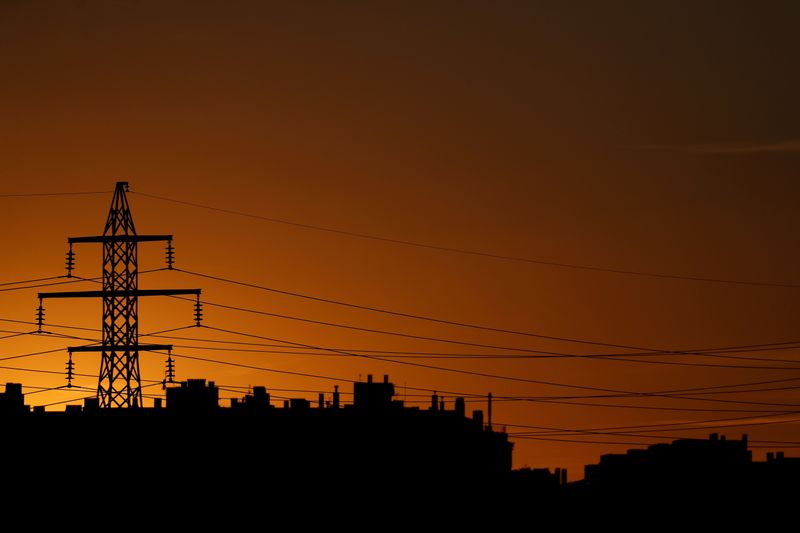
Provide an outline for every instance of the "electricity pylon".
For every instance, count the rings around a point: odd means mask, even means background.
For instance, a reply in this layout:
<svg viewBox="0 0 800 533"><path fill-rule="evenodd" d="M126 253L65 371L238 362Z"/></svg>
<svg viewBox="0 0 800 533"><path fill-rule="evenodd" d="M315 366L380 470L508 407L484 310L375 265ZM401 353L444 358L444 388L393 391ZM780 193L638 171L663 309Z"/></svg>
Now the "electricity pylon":
<svg viewBox="0 0 800 533"><path fill-rule="evenodd" d="M142 290L138 288L138 243L164 241L168 242L167 255L167 268L172 269L174 253L172 246L172 235L137 235L126 194L128 187L127 182L117 182L103 236L78 237L68 238L69 250L67 257L67 275L71 278L74 265L73 243L101 243L103 247L103 262L102 291L88 291L40 293L39 322L41 327L43 320L42 300L52 298L102 298L103 306L102 342L100 346L84 346L68 348L70 355L75 352L102 352L98 382L97 395L100 406L105 408L122 407L134 408L142 405L141 381L139 361L139 351L171 350L173 345L149 344L139 344L138 337L138 297L146 296L196 295L197 299L195 306L196 318L199 326L200 308L200 289Z"/></svg>

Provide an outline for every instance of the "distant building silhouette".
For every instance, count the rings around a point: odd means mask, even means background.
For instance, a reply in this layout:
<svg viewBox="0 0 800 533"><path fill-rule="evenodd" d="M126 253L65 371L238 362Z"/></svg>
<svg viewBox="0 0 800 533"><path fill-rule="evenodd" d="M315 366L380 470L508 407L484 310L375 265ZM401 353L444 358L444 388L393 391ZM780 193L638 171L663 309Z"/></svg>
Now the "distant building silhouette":
<svg viewBox="0 0 800 533"><path fill-rule="evenodd" d="M601 456L599 464L585 466L585 480L587 484L601 484L607 486L627 486L633 484L645 484L650 480L658 480L658 484L671 483L681 483L688 479L700 477L718 479L722 476L737 475L752 462L752 455L747 446L747 436L743 435L741 440L729 440L714 433L707 439L686 439L676 440L670 444L662 443L652 445L645 449L632 449L624 454L608 454Z"/></svg>
<svg viewBox="0 0 800 533"><path fill-rule="evenodd" d="M28 409L24 404L24 396L22 393L22 385L17 383L6 383L5 388L5 392L0 393L0 415L18 414L26 412Z"/></svg>
<svg viewBox="0 0 800 533"><path fill-rule="evenodd" d="M786 459L780 451L777 457L769 453L766 462L753 461L751 452L748 448L748 438L745 434L738 440L712 433L708 439L681 439L668 443L654 444L645 449L632 449L623 454L608 454L601 456L599 463L585 466L585 479L570 486L569 495L580 500L617 500L621 498L637 501L645 501L650 505L661 503L692 505L755 501L793 494L797 495L800 484L800 459Z"/></svg>
<svg viewBox="0 0 800 533"><path fill-rule="evenodd" d="M166 480L170 491L210 504L256 502L276 486L292 490L345 486L353 488L328 493L332 500L380 501L385 510L397 505L406 487L435 488L437 494L483 499L495 509L524 515L546 503L574 507L638 503L655 509L677 510L692 506L771 499L799 493L800 458L786 458L782 452L768 454L766 462L753 462L746 435L737 440L713 434L707 439L682 439L620 454L604 454L597 465L586 465L584 480L568 482L566 469L511 468L513 446L504 432L495 431L484 422L482 410L466 418L464 399L456 398L450 411L436 393L427 408L409 407L394 397L394 386L385 375L381 382L368 377L366 382L353 383L353 403L342 403L336 386L331 401L294 398L275 404L266 388L260 385L226 407L219 406L219 389L215 383L196 378L166 388L166 406L157 398L153 408L101 409L95 397L56 413L25 406L21 384L8 383L0 397L0 459L6 475L33 491L39 481L69 471L70 485L97 494L97 479L124 478L128 490L141 491L157 480ZM255 487L246 492L218 493L228 487ZM121 442L128 453L121 457L118 451ZM438 514L448 508L432 504Z"/></svg>
<svg viewBox="0 0 800 533"><path fill-rule="evenodd" d="M206 384L206 379L190 379L174 387L167 387L166 392L167 408L176 411L197 413L200 412L210 412L219 408L219 390L213 381ZM266 392L265 388L261 387L260 389Z"/></svg>
<svg viewBox="0 0 800 533"><path fill-rule="evenodd" d="M482 423L482 417L466 418L463 399L454 403L454 410L443 409L438 401L430 408L408 407L394 398L394 386L385 375L381 382L369 380L353 384L353 404L320 401L312 403L303 397L289 400L274 406L266 387L256 387L241 399L232 400L230 408L218 406L219 390L215 383L196 378L166 388L166 406L158 399L152 408L100 409L96 399L87 399L83 406L71 405L59 413L24 407L20 385L9 384L0 401L0 426L7 437L0 442L0 457L15 457L17 461L3 465L10 474L47 476L63 470L64 460L88 482L113 475L131 476L126 482L141 489L146 480L167 475L175 488L188 493L210 486L245 486L254 479L267 479L273 484L316 486L342 482L357 482L363 489L376 494L407 485L449 487L461 490L482 490L503 484L511 471L513 446L505 433L493 431ZM122 458L118 452L121 442L129 452ZM21 416L10 416L9 405ZM161 450L156 461L151 450Z"/></svg>

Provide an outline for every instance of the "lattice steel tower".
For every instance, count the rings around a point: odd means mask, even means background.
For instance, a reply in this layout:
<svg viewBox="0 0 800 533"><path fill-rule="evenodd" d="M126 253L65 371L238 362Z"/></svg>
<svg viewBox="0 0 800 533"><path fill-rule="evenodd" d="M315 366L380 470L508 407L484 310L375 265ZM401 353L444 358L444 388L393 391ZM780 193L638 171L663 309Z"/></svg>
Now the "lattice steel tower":
<svg viewBox="0 0 800 533"><path fill-rule="evenodd" d="M128 187L127 182L117 182L107 221L102 236L68 238L69 250L67 257L67 276L72 277L75 256L71 245L78 243L101 243L103 247L102 291L91 291L40 293L39 321L41 326L43 319L42 300L50 298L102 298L102 344L98 346L69 347L70 359L73 352L102 352L97 391L100 407L138 407L142 405L141 380L139 358L139 351L172 350L172 345L139 344L138 324L139 320L138 301L139 296L176 295L196 295L195 312L198 325L200 314L199 289L140 290L138 286L138 242L166 241L168 245L167 252L167 268L171 269L173 265L172 235L137 235L126 194Z"/></svg>

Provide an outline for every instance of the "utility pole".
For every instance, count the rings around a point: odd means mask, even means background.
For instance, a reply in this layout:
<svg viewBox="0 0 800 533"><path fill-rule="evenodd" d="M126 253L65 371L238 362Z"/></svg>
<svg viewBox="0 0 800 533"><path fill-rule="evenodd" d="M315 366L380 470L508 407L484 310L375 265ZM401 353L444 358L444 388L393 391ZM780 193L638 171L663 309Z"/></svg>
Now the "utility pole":
<svg viewBox="0 0 800 533"><path fill-rule="evenodd" d="M102 352L97 392L100 407L109 408L121 407L134 408L142 406L141 381L139 359L139 351L171 350L173 345L151 344L139 344L138 321L138 297L145 296L195 295L197 299L195 306L195 322L200 326L200 289L141 290L138 286L138 242L167 241L167 268L172 269L174 258L171 235L137 235L126 194L128 187L128 182L117 182L103 236L73 237L68 239L69 249L67 256L67 276L72 277L74 262L73 244L86 243L101 243L103 247L103 262L102 291L92 291L39 293L39 305L38 320L41 331L44 313L41 300L55 298L102 298L102 343L98 346L69 347L70 363L73 352Z"/></svg>

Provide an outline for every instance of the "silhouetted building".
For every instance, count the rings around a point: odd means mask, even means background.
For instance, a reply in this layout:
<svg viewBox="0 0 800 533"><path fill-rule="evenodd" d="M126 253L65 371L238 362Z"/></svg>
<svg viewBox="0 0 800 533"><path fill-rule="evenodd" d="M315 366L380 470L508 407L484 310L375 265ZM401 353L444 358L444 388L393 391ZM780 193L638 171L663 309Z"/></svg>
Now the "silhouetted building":
<svg viewBox="0 0 800 533"><path fill-rule="evenodd" d="M28 412L28 408L24 404L24 396L22 393L22 385L17 383L6 383L5 388L5 392L0 393L0 413L5 414Z"/></svg>
<svg viewBox="0 0 800 533"><path fill-rule="evenodd" d="M394 393L394 385L388 381L388 375L384 375L382 383L373 382L373 377L369 373L367 382L358 382L354 383L354 406L359 409L386 409L391 406Z"/></svg>
<svg viewBox="0 0 800 533"><path fill-rule="evenodd" d="M212 486L250 486L254 480L269 480L270 485L330 486L337 483L356 483L367 493L377 495L405 486L434 486L456 490L493 490L511 474L512 446L505 433L488 431L481 422L464 417L464 401L456 401L454 410L411 408L394 399L394 386L385 376L382 382L354 383L352 404L328 404L295 397L276 407L266 387L257 387L227 408L218 407L219 390L215 383L195 378L166 389L166 408L99 409L96 400L87 400L84 405L70 405L62 413L39 410L26 416L1 416L4 433L15 437L0 440L0 457L16 457L16 462L4 465L8 474L46 475L63 470L64 457L81 478L73 481L103 479L124 463L124 470L136 474L126 481L141 490L147 480L168 476L171 487L190 493ZM127 452L122 460L116 447L103 445L108 442L124 442ZM19 406L21 387L11 387L11 399ZM150 450L163 451L154 457Z"/></svg>
<svg viewBox="0 0 800 533"><path fill-rule="evenodd" d="M752 461L752 455L748 448L746 434L739 440L729 440L714 433L707 439L684 439L676 440L669 444L664 443L654 444L645 449L632 449L623 454L608 454L601 456L599 464L585 466L585 481L587 485L601 484L607 487L643 486L652 483L658 486L653 489L686 483L690 479L719 480L724 478L741 476L743 471Z"/></svg>
<svg viewBox="0 0 800 533"><path fill-rule="evenodd" d="M654 444L645 449L632 449L623 454L608 454L601 456L600 463L585 466L585 479L570 486L569 495L584 500L616 500L625 499L644 502L652 506L661 504L704 505L740 502L751 502L797 493L800 486L800 459L787 461L779 451L782 464L770 453L767 462L753 462L746 434L739 441L712 433L708 439L681 439L668 443Z"/></svg>
<svg viewBox="0 0 800 533"><path fill-rule="evenodd" d="M525 468L513 470L509 479L508 493L513 496L516 502L522 504L537 501L559 499L567 482L567 469L556 468L553 472L547 468Z"/></svg>
<svg viewBox="0 0 800 533"><path fill-rule="evenodd" d="M170 387L166 389L167 409L174 411L195 412L205 412L215 410L219 408L219 390L213 381L206 384L206 379L189 379L188 381L180 383L178 387Z"/></svg>

